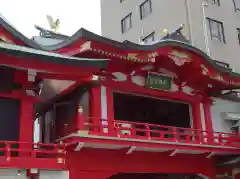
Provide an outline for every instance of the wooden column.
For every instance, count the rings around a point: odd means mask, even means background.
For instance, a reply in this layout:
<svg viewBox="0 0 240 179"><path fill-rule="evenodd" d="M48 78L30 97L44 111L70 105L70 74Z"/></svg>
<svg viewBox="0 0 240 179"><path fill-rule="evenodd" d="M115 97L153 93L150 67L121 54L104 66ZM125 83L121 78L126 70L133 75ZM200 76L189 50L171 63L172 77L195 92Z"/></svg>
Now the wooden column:
<svg viewBox="0 0 240 179"><path fill-rule="evenodd" d="M192 109L193 123L194 129L198 129L202 130L201 119L200 103L201 102L196 102L192 104Z"/></svg>
<svg viewBox="0 0 240 179"><path fill-rule="evenodd" d="M115 134L114 125L114 105L113 92L111 88L107 87L107 92L106 90L107 98L107 114L108 118L109 132L110 133L114 135Z"/></svg>
<svg viewBox="0 0 240 179"><path fill-rule="evenodd" d="M214 133L212 123L211 111L211 108L212 102L209 100L203 103L204 116L206 127L206 129L208 137L208 142L212 143L213 141L213 134L214 136L213 131Z"/></svg>
<svg viewBox="0 0 240 179"><path fill-rule="evenodd" d="M192 111L193 121L193 125L194 129L199 130L194 134L198 137L195 139L199 140L200 143L202 140L202 134L201 129L202 131L201 117L200 102L195 102L193 103L192 104Z"/></svg>
<svg viewBox="0 0 240 179"><path fill-rule="evenodd" d="M35 103L30 99L28 97L21 99L20 120L20 136L19 140L23 142L32 142L33 140L33 135L34 117L33 104Z"/></svg>
<svg viewBox="0 0 240 179"><path fill-rule="evenodd" d="M95 86L97 87L92 88L89 94L90 111L90 121L92 121L91 123L95 126L99 126L100 128L101 124L101 87L99 86ZM96 127L94 127L93 130L95 132L99 132L98 128Z"/></svg>
<svg viewBox="0 0 240 179"><path fill-rule="evenodd" d="M32 145L33 141L34 129L34 111L33 105L34 103L29 97L25 97L21 99L20 114L20 128L19 141L22 142L26 142L30 144L20 144L19 147L21 149L31 150L33 146ZM21 153L20 151L19 156L27 156L30 154L28 153Z"/></svg>

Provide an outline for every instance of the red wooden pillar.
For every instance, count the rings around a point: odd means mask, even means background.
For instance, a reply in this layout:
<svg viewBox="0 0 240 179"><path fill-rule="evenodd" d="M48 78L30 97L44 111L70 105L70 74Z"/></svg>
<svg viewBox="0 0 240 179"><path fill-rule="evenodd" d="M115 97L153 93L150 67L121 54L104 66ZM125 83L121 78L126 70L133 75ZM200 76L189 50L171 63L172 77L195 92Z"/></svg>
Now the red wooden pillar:
<svg viewBox="0 0 240 179"><path fill-rule="evenodd" d="M107 87L106 89L107 101L107 113L108 119L109 133L114 135L115 134L114 125L114 105L113 92L111 88Z"/></svg>
<svg viewBox="0 0 240 179"><path fill-rule="evenodd" d="M213 134L214 136L213 131L214 133L213 129L212 122L211 114L211 110L210 108L212 104L210 100L209 100L205 102L204 101L203 108L204 112L204 116L206 127L206 129L208 137L208 142L213 143Z"/></svg>
<svg viewBox="0 0 240 179"><path fill-rule="evenodd" d="M193 125L194 129L200 129L200 130L202 129L201 120L201 115L200 106L200 102L196 102L192 104L192 111L193 121Z"/></svg>
<svg viewBox="0 0 240 179"><path fill-rule="evenodd" d="M197 140L199 140L199 143L202 139L202 134L201 129L202 131L201 117L200 102L195 102L193 103L192 104L192 110L193 122L193 126L195 130L196 128L196 133L195 133L197 136Z"/></svg>
<svg viewBox="0 0 240 179"><path fill-rule="evenodd" d="M92 127L92 131L95 132L99 132L99 128L101 125L101 86L97 86L93 88L92 88L90 92L89 98L90 108L90 123L95 127Z"/></svg>
<svg viewBox="0 0 240 179"><path fill-rule="evenodd" d="M33 105L34 103L30 98L26 97L21 100L20 121L20 141L27 142L32 142L33 140L33 132L34 120L34 116Z"/></svg>
<svg viewBox="0 0 240 179"><path fill-rule="evenodd" d="M22 142L26 142L30 144L20 144L19 148L24 149L31 150L32 148L33 137L34 117L34 111L33 104L34 104L33 100L27 97L23 97L21 100L20 115L20 128L19 141ZM20 153L19 155L21 156L25 155L29 155L25 153Z"/></svg>
<svg viewBox="0 0 240 179"><path fill-rule="evenodd" d="M235 175L235 179L240 179L240 174L239 173Z"/></svg>
<svg viewBox="0 0 240 179"><path fill-rule="evenodd" d="M84 123L87 122L86 116L84 115L83 108L81 105L78 105L77 113L76 122L76 130L79 131L84 130L85 128Z"/></svg>

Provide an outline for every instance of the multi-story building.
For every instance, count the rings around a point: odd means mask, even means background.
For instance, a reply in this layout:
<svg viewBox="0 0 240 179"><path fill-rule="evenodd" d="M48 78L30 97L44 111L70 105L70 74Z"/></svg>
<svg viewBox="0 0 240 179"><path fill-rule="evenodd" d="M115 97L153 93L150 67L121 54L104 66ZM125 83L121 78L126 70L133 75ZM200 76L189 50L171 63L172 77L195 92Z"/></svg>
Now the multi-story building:
<svg viewBox="0 0 240 179"><path fill-rule="evenodd" d="M214 59L223 62L230 64L231 68L236 71L240 71L240 62L239 64L240 48L240 1L238 0L168 0L101 0L102 16L102 35L120 41L128 40L139 44L139 38L146 42L158 40L164 35L162 31L165 29L172 31L177 28L181 24L185 24L184 35L190 40L192 45L198 47L204 51Z"/></svg>

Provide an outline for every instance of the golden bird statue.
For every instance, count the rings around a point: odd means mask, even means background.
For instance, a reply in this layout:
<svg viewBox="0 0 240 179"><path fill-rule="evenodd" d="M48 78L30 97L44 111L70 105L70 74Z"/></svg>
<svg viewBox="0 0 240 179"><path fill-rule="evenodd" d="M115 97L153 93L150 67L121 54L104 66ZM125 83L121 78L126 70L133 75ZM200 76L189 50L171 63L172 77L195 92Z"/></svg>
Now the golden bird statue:
<svg viewBox="0 0 240 179"><path fill-rule="evenodd" d="M52 16L48 15L46 16L51 30L55 32L56 33L59 28L60 24L60 20L58 19L55 20L57 21L54 21Z"/></svg>

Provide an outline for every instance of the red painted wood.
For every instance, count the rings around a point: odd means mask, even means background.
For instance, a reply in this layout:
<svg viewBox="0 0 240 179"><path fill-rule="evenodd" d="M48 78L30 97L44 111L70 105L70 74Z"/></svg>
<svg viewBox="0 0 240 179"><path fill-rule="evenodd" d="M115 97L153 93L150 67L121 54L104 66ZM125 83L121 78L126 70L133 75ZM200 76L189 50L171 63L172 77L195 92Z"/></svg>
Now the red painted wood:
<svg viewBox="0 0 240 179"><path fill-rule="evenodd" d="M70 178L73 179L77 178L84 171L84 177L89 178L89 179L95 175L96 176L107 178L114 174L121 173L119 172L128 173L140 172L149 173L202 173L210 175L214 172L214 161L210 159L207 159L197 155L190 155L176 156L172 157L163 153L134 152L130 155L126 155L123 151L106 150L92 149L83 149L79 152L69 152L67 160L67 165L70 170Z"/></svg>
<svg viewBox="0 0 240 179"><path fill-rule="evenodd" d="M212 135L214 131L213 132L212 119L211 114L211 110L210 108L212 103L209 101L207 102L205 102L203 106L204 113L204 117L206 126L206 130L208 133L209 137L208 141L209 139L209 142L213 142L213 137Z"/></svg>
<svg viewBox="0 0 240 179"><path fill-rule="evenodd" d="M107 87L106 88L107 105L107 111L108 121L108 125L111 126L108 130L109 130L109 133L113 133L115 132L113 128L114 128L114 105L113 96L113 92L111 88Z"/></svg>
<svg viewBox="0 0 240 179"><path fill-rule="evenodd" d="M65 168L65 146L61 145L51 144L46 144L27 142L22 142L4 141L0 141L1 146L5 143L5 147L1 147L0 151L4 151L4 155L0 155L0 167L4 168L8 167L13 168L56 168L61 169ZM12 145L16 145L17 143L21 147L17 148L13 148ZM12 154L12 152L17 152L18 154L17 156ZM61 157L62 161L60 164L58 161L59 157L60 159Z"/></svg>
<svg viewBox="0 0 240 179"><path fill-rule="evenodd" d="M14 44L18 45L25 46L24 42L20 41L20 40L15 38L13 35L14 34L9 33L7 29L6 29L2 26L0 26L0 36L3 35L3 37L7 38L9 40Z"/></svg>
<svg viewBox="0 0 240 179"><path fill-rule="evenodd" d="M153 145L154 143L159 141L172 142L179 142L191 145L194 144L198 144L201 150L201 144L205 145L209 145L209 147L214 146L217 148L222 145L226 146L239 147L238 141L232 139L238 139L238 135L231 133L227 133L215 132L209 133L200 129L184 128L151 124L125 121L111 121L111 123L106 123L105 128L108 128L108 132L104 132L103 130L98 131L94 131L94 127L97 128L102 129L102 125L103 119L99 119L91 118L92 119L87 121L90 121L80 130L88 129L91 134L99 136L101 140L101 136L117 137L125 140L125 143L127 139L144 140L148 140L146 143L149 141L149 146ZM122 143L118 140L113 138L109 140L114 140L117 142ZM124 126L121 124L129 124ZM141 135L138 133L141 131ZM213 142L213 139L217 139ZM231 151L232 149L228 150Z"/></svg>
<svg viewBox="0 0 240 179"><path fill-rule="evenodd" d="M193 125L195 129L199 129L202 130L201 118L200 103L198 102L196 102L192 104L192 113L193 121Z"/></svg>
<svg viewBox="0 0 240 179"><path fill-rule="evenodd" d="M33 101L28 99L29 98L23 98L21 99L20 116L20 134L19 141L24 142L32 143L33 141L33 135L34 125L33 120L34 122L33 105L34 105ZM20 149L27 149L25 148L31 147L31 145L29 146L27 144L23 144L25 145L20 144ZM21 153L23 154L18 154L21 155L30 155L27 153Z"/></svg>
<svg viewBox="0 0 240 179"><path fill-rule="evenodd" d="M90 110L90 115L91 119L89 120L94 119L101 119L101 87L99 86L97 86L93 88L92 87L89 93L89 100L90 108L89 112ZM98 120L93 120L94 122L93 124L95 125L93 127L94 131L98 131L98 130L95 126L99 126L100 128L103 127L99 124L101 124L101 121L100 120L96 121Z"/></svg>
<svg viewBox="0 0 240 179"><path fill-rule="evenodd" d="M60 64L45 62L35 59L23 59L11 56L1 55L0 62L0 63L17 67L28 68L42 71L41 70L50 72L55 73L64 73L72 75L83 76L87 76L92 75L93 71L99 72L98 71L100 70L97 68L81 68L74 66L68 66Z"/></svg>
<svg viewBox="0 0 240 179"><path fill-rule="evenodd" d="M107 81L103 81L102 84L112 89L113 90L124 91L122 92L137 94L149 96L156 97L168 100L175 100L185 102L190 102L190 103L199 101L202 99L197 96L190 96L184 93L180 92L173 92L163 91L148 89L144 87L140 86L127 82L121 82Z"/></svg>
<svg viewBox="0 0 240 179"><path fill-rule="evenodd" d="M30 144L33 140L33 123L34 119L33 108L33 101L28 99L29 98L23 98L21 101L20 124L20 141L26 142L30 142Z"/></svg>

